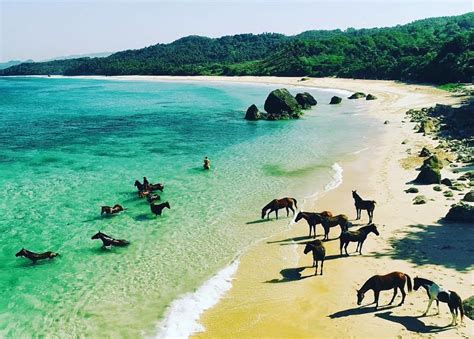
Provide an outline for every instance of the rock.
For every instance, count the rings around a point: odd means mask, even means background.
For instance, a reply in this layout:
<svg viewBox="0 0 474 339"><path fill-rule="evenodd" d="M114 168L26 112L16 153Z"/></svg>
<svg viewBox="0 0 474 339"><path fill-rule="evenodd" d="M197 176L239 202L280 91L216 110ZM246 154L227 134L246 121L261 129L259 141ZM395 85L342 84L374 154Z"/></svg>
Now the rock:
<svg viewBox="0 0 474 339"><path fill-rule="evenodd" d="M453 185L452 181L448 178L445 178L441 180L441 184L448 186L452 186Z"/></svg>
<svg viewBox="0 0 474 339"><path fill-rule="evenodd" d="M469 319L474 320L474 296L471 296L463 301L463 306L465 315L469 318Z"/></svg>
<svg viewBox="0 0 474 339"><path fill-rule="evenodd" d="M435 191L439 191L437 192L442 191L442 189L439 185L437 185L433 187L434 192Z"/></svg>
<svg viewBox="0 0 474 339"><path fill-rule="evenodd" d="M408 142L408 140L406 139L404 140L403 140L401 144L407 144Z"/></svg>
<svg viewBox="0 0 474 339"><path fill-rule="evenodd" d="M298 103L303 109L307 109L318 104L316 100L310 93L306 92L303 93L298 93L295 98Z"/></svg>
<svg viewBox="0 0 474 339"><path fill-rule="evenodd" d="M366 94L362 92L357 92L353 94L347 99L358 99L366 97Z"/></svg>
<svg viewBox="0 0 474 339"><path fill-rule="evenodd" d="M424 168L423 167L415 180L416 183L425 184L439 184L441 180L441 175L439 169L427 167Z"/></svg>
<svg viewBox="0 0 474 339"><path fill-rule="evenodd" d="M466 194L463 198L462 200L465 201L470 202L474 202L474 191L471 191L467 193Z"/></svg>
<svg viewBox="0 0 474 339"><path fill-rule="evenodd" d="M433 155L423 161L422 169L423 168L427 168L427 167L435 169L441 169L443 168L443 164L441 160L435 155Z"/></svg>
<svg viewBox="0 0 474 339"><path fill-rule="evenodd" d="M300 108L296 100L290 93L287 89L283 88L272 91L268 96L265 102L264 107L265 110L269 115L268 119L273 120L283 119L288 118L299 118L301 114Z"/></svg>
<svg viewBox="0 0 474 339"><path fill-rule="evenodd" d="M385 121L384 122L385 125L387 125L391 123L387 120Z"/></svg>
<svg viewBox="0 0 474 339"><path fill-rule="evenodd" d="M420 152L419 156L422 157L427 157L431 155L431 152L425 147L424 146Z"/></svg>
<svg viewBox="0 0 474 339"><path fill-rule="evenodd" d="M421 133L429 134L434 132L438 129L436 124L436 120L431 118L428 118L420 122L421 123L418 132Z"/></svg>
<svg viewBox="0 0 474 339"><path fill-rule="evenodd" d="M311 79L308 77L304 77L299 80L300 81L307 81Z"/></svg>
<svg viewBox="0 0 474 339"><path fill-rule="evenodd" d="M413 200L413 204L417 205L422 204L426 204L427 200L427 198L423 195L420 195L416 196Z"/></svg>
<svg viewBox="0 0 474 339"><path fill-rule="evenodd" d="M376 100L377 98L377 97L371 94L369 94L366 96L366 100Z"/></svg>
<svg viewBox="0 0 474 339"><path fill-rule="evenodd" d="M448 221L464 223L474 223L474 206L461 202L460 203L453 205L446 215L445 219Z"/></svg>
<svg viewBox="0 0 474 339"><path fill-rule="evenodd" d="M340 104L342 102L342 98L341 98L337 96L333 96L331 99L330 104Z"/></svg>
<svg viewBox="0 0 474 339"><path fill-rule="evenodd" d="M407 193L417 193L419 192L418 188L414 187L411 187L407 189L404 191Z"/></svg>
<svg viewBox="0 0 474 339"><path fill-rule="evenodd" d="M449 190L448 190L444 192L443 191L443 195L446 197L453 197L453 192Z"/></svg>
<svg viewBox="0 0 474 339"><path fill-rule="evenodd" d="M452 190L458 191L462 191L467 188L463 185L459 183L455 183L449 188Z"/></svg>
<svg viewBox="0 0 474 339"><path fill-rule="evenodd" d="M458 180L467 180L465 181L469 180L469 181L473 179L474 179L474 171L469 171L465 173L458 178Z"/></svg>
<svg viewBox="0 0 474 339"><path fill-rule="evenodd" d="M258 120L262 117L261 116L260 112L256 106L256 105L253 104L247 109L245 117L246 120Z"/></svg>

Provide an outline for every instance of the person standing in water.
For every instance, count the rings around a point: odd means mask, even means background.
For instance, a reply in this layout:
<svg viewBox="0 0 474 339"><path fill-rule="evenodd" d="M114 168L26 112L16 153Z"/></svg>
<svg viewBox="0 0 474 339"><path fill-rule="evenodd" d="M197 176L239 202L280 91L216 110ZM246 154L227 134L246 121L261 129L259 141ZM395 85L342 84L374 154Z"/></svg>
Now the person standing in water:
<svg viewBox="0 0 474 339"><path fill-rule="evenodd" d="M208 158L207 155L204 160L204 164L203 165L204 169L209 170L210 168L211 162Z"/></svg>

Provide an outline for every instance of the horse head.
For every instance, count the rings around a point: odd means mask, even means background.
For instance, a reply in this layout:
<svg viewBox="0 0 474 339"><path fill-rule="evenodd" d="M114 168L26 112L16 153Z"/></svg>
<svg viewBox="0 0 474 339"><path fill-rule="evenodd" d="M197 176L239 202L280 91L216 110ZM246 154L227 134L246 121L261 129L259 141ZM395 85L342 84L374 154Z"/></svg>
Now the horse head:
<svg viewBox="0 0 474 339"><path fill-rule="evenodd" d="M135 180L134 186L138 188L138 189L142 189L141 188L143 185L137 180Z"/></svg>
<svg viewBox="0 0 474 339"><path fill-rule="evenodd" d="M103 238L102 237L106 234L103 234L100 230L99 232L92 236L91 238L92 240L97 239Z"/></svg>
<svg viewBox="0 0 474 339"><path fill-rule="evenodd" d="M359 305L360 306L364 298L364 293L359 290L355 290L357 291L357 305Z"/></svg>
<svg viewBox="0 0 474 339"><path fill-rule="evenodd" d="M313 243L309 242L308 242L305 247L304 252L304 254L306 254L311 251L313 250Z"/></svg>
<svg viewBox="0 0 474 339"><path fill-rule="evenodd" d="M168 207L166 208L171 209L169 202L168 201L164 203L164 207Z"/></svg>
<svg viewBox="0 0 474 339"><path fill-rule="evenodd" d="M262 207L261 218L262 219L264 219L266 214L267 208L268 207L264 207L263 209Z"/></svg>
<svg viewBox="0 0 474 339"><path fill-rule="evenodd" d="M359 197L359 195L358 195L356 190L352 190L352 194L353 198Z"/></svg>
<svg viewBox="0 0 474 339"><path fill-rule="evenodd" d="M371 227L371 231L378 236L380 235L380 234L375 224L370 225Z"/></svg>
<svg viewBox="0 0 474 339"><path fill-rule="evenodd" d="M420 288L422 284L421 285L421 280L420 278L416 276L414 279L414 284L413 289L416 291Z"/></svg>
<svg viewBox="0 0 474 339"><path fill-rule="evenodd" d="M303 212L299 212L296 217L295 220L295 222L297 222L303 218L304 217Z"/></svg>
<svg viewBox="0 0 474 339"><path fill-rule="evenodd" d="M24 256L25 254L25 250L23 247L15 256L17 257Z"/></svg>

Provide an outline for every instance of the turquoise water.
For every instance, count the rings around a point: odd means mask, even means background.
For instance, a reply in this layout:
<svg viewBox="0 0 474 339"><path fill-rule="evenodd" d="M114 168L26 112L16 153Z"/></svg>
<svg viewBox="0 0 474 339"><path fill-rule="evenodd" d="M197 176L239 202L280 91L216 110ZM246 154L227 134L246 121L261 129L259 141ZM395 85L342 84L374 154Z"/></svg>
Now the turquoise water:
<svg viewBox="0 0 474 339"><path fill-rule="evenodd" d="M0 226L0 337L43 336L119 336L136 337L151 334L170 303L180 295L194 290L221 268L225 266L249 244L287 227L285 222L251 223L259 219L261 207L274 197L293 196L300 200L323 188L333 175L332 165L350 153L366 147L365 132L373 130L375 123L363 114L365 101L345 101L341 106L325 105L334 93L330 91L310 90L320 103L299 121L265 122L248 122L243 119L245 109L254 102L262 108L266 95L276 86L214 83L124 81L88 79L15 78L0 78ZM137 198L133 182L144 177L166 184L161 200L170 202L171 208L160 217L152 215L146 202ZM33 265L27 259L14 257L22 247L39 252L50 250L61 253L60 257ZM100 249L101 243L89 238L99 230L115 237L129 240L132 244L126 248ZM119 216L100 217L100 205L122 204L127 210ZM201 168L202 158L207 155L212 159L213 169L205 173Z"/></svg>

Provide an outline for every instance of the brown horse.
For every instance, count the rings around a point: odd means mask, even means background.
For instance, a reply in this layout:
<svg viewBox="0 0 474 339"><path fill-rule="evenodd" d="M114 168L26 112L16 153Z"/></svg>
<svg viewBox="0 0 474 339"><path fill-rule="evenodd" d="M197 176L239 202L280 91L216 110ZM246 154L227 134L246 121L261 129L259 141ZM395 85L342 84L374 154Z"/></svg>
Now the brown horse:
<svg viewBox="0 0 474 339"><path fill-rule="evenodd" d="M306 245L304 250L304 254L306 254L310 251L312 251L313 259L313 267L316 267L315 271L315 275L317 275L318 263L318 261L321 261L321 270L320 274L323 275L323 266L325 258L325 248L321 240L313 240L315 241L308 242Z"/></svg>
<svg viewBox="0 0 474 339"><path fill-rule="evenodd" d="M295 210L293 208L293 204L297 209L297 203L296 199L287 197L280 199L275 199L268 203L262 210L261 218L264 219L267 212L269 210L267 217L269 220L269 216L271 212L275 212L276 216L276 219L278 219L278 210L286 207L287 215L288 218L290 208L294 215L295 214Z"/></svg>
<svg viewBox="0 0 474 339"><path fill-rule="evenodd" d="M331 212L329 211L324 211L320 213L304 212L299 212L296 217L295 222L297 222L303 218L307 221L309 228L309 237L311 237L312 229L314 232L314 237L316 237L316 225L322 223L320 216L328 217L332 217L333 216Z"/></svg>
<svg viewBox="0 0 474 339"><path fill-rule="evenodd" d="M129 241L122 239L116 239L109 236L99 231L99 232L92 236L91 238L92 240L99 239L103 242L103 248L114 246L122 247L126 246L130 244Z"/></svg>
<svg viewBox="0 0 474 339"><path fill-rule="evenodd" d="M101 209L101 214L102 216L105 212L106 215L116 214L120 212L125 210L121 205L117 204L112 207L108 206L102 206Z"/></svg>
<svg viewBox="0 0 474 339"><path fill-rule="evenodd" d="M58 253L53 252L49 251L42 253L38 253L32 252L23 248L17 253L16 252L16 257L20 257L21 256L25 257L29 259L35 264L37 260L47 259L51 259L59 255Z"/></svg>
<svg viewBox="0 0 474 339"><path fill-rule="evenodd" d="M356 220L359 220L361 217L361 211L366 209L369 217L369 224L371 224L373 219L373 210L374 212L376 202L373 200L364 200L357 194L356 190L353 190L352 193L353 198L354 198L356 210L357 215Z"/></svg>
<svg viewBox="0 0 474 339"><path fill-rule="evenodd" d="M378 305L379 295L380 291L394 289L394 293L392 298L388 306L392 304L397 294L397 288L400 289L402 296L402 300L398 306L401 306L404 302L406 294L404 288L406 282L408 287L408 292L412 292L412 284L411 279L408 275L401 272L393 272L386 275L375 275L368 279L361 288L360 290L357 290L357 304L360 305L364 298L364 294L369 290L374 290L374 303L376 304L375 309L377 309Z"/></svg>
<svg viewBox="0 0 474 339"><path fill-rule="evenodd" d="M372 223L371 225L365 226L355 231L349 231L343 232L340 236L340 252L342 256L342 250L344 246L346 255L349 255L347 251L348 244L351 242L358 242L356 250L356 253L358 249L360 254L362 254L362 246L368 235L372 232L378 236L380 236L376 226Z"/></svg>
<svg viewBox="0 0 474 339"><path fill-rule="evenodd" d="M324 239L325 240L329 240L329 232L331 227L334 227L339 225L341 228L341 233L347 231L348 227L348 218L345 214L341 214L333 217L327 217L321 216L321 218L322 222L321 222L325 232Z"/></svg>

